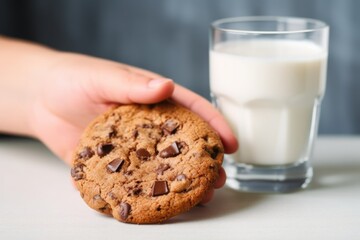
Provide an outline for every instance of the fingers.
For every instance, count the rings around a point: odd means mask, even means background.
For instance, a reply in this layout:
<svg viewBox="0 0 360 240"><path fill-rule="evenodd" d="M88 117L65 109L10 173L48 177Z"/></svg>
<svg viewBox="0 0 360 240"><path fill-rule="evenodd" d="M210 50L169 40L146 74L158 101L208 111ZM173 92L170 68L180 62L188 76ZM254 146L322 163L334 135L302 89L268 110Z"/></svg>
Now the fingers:
<svg viewBox="0 0 360 240"><path fill-rule="evenodd" d="M225 153L231 153L236 151L238 147L238 142L229 126L226 121L220 113L213 107L211 103L199 95L179 85L176 85L175 89L172 96L172 99L194 112L196 113L206 121L218 132L223 143L225 148Z"/></svg>
<svg viewBox="0 0 360 240"><path fill-rule="evenodd" d="M214 189L211 189L205 196L200 203L201 204L205 204L209 202L210 202L213 197L214 193Z"/></svg>
<svg viewBox="0 0 360 240"><path fill-rule="evenodd" d="M224 168L221 167L219 170L219 177L214 186L215 190L216 189L223 187L226 181L226 174Z"/></svg>
<svg viewBox="0 0 360 240"><path fill-rule="evenodd" d="M219 177L217 181L214 186L215 187L208 192L207 193L200 203L201 204L205 204L211 201L214 195L214 189L220 188L224 186L226 179L226 175L225 170L221 167L219 170Z"/></svg>
<svg viewBox="0 0 360 240"><path fill-rule="evenodd" d="M76 69L76 72L71 72L71 77L81 82L82 89L85 90L90 101L101 104L104 103L120 103L124 104L135 103L141 103L148 104L158 102L170 97L172 94L175 86L172 80L146 70L115 62L92 57L74 54L70 54L70 60L66 61L68 68Z"/></svg>
<svg viewBox="0 0 360 240"><path fill-rule="evenodd" d="M146 76L127 70L120 70L122 71L109 72L110 76L106 76L100 80L95 78L92 82L91 94L96 95L98 101L103 102L113 102L125 104L134 103L140 103L149 104L158 102L170 97L172 95L174 88L174 84L171 79L163 78L153 78Z"/></svg>

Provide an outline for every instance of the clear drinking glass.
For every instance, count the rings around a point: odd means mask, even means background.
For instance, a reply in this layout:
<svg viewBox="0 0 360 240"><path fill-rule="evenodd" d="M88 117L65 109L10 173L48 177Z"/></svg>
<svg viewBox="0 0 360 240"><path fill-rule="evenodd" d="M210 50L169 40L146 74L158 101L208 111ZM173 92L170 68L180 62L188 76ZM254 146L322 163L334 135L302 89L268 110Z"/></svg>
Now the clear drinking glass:
<svg viewBox="0 0 360 240"><path fill-rule="evenodd" d="M210 40L210 80L211 96L214 103L228 121L239 140L240 146L236 153L225 156L224 166L228 176L227 185L234 189L255 192L288 192L306 187L311 180L313 171L310 161L313 144L317 134L320 106L325 91L329 27L325 23L318 20L288 17L240 17L217 20L212 24Z"/></svg>

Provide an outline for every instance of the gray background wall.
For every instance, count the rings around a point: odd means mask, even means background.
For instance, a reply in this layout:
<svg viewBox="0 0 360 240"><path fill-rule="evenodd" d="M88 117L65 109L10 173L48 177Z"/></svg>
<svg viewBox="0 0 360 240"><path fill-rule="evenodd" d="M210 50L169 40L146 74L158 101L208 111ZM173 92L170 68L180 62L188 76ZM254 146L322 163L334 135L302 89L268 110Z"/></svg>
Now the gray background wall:
<svg viewBox="0 0 360 240"><path fill-rule="evenodd" d="M213 20L226 17L253 15L274 15L308 17L321 19L329 24L331 29L327 92L323 104L319 129L319 133L336 134L360 134L360 56L359 52L360 38L360 1L354 0L195 0L63 0L56 1L42 0L0 0L0 34L18 37L42 43L61 50L79 52L127 63L151 70L172 78L177 82L209 98L208 71L208 27Z"/></svg>

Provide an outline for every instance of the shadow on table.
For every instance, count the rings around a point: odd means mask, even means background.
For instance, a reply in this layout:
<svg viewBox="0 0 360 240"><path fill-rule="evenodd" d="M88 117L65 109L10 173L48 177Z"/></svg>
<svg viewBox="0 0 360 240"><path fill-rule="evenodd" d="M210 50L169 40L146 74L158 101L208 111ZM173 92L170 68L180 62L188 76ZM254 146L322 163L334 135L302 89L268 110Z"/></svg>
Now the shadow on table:
<svg viewBox="0 0 360 240"><path fill-rule="evenodd" d="M224 188L215 192L214 199L208 204L204 206L198 206L192 209L188 212L175 217L163 223L168 224L174 223L185 222L199 221L207 219L224 217L224 216L233 214L239 211L245 211L259 203L259 201L263 200L266 196L265 194L259 194L240 192L235 191L224 187Z"/></svg>
<svg viewBox="0 0 360 240"><path fill-rule="evenodd" d="M344 166L339 159L339 163L335 165L335 164L324 166L319 166L314 168L314 176L311 185L309 186L309 190L314 190L332 188L345 188L354 186L360 184L360 159L355 161L355 158L353 164L348 163Z"/></svg>

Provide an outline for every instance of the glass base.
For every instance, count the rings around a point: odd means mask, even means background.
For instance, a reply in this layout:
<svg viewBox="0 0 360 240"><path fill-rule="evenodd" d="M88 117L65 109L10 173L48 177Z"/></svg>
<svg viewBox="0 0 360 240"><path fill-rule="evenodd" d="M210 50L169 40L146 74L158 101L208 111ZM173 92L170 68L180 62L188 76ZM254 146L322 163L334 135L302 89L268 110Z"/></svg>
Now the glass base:
<svg viewBox="0 0 360 240"><path fill-rule="evenodd" d="M256 166L247 164L231 163L225 156L224 167L227 174L227 178L226 185L231 188L240 191L264 193L282 193L291 192L306 188L311 181L313 173L313 169L308 161L303 161L297 164L280 166Z"/></svg>

